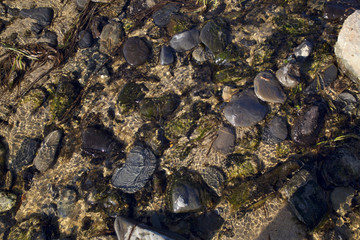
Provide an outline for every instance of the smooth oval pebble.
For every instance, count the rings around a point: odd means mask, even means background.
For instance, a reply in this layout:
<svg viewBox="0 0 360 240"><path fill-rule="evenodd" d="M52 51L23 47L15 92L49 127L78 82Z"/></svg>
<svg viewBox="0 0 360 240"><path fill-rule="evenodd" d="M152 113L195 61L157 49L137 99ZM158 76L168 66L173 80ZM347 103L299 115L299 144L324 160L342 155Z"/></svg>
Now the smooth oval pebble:
<svg viewBox="0 0 360 240"><path fill-rule="evenodd" d="M85 30L81 30L83 31L80 31L79 36L79 40L78 44L79 48L87 48L92 46L93 42L93 38L91 33Z"/></svg>
<svg viewBox="0 0 360 240"><path fill-rule="evenodd" d="M263 120L268 111L267 105L261 104L252 89L247 90L239 93L233 96L230 102L225 106L224 111L225 118L234 126L247 127L253 126L260 121Z"/></svg>
<svg viewBox="0 0 360 240"><path fill-rule="evenodd" d="M87 128L83 131L82 136L82 150L87 153L91 155L94 155L104 153L108 153L110 150L110 146L113 141L112 137L105 131L100 129L92 128Z"/></svg>
<svg viewBox="0 0 360 240"><path fill-rule="evenodd" d="M127 193L134 193L138 191L143 188L150 179L154 172L156 167L156 158L154 154L148 149L141 146L136 146L128 153L125 164L121 168L117 168L114 173L111 180L114 187L118 188Z"/></svg>
<svg viewBox="0 0 360 240"><path fill-rule="evenodd" d="M215 150L224 154L228 154L234 151L236 135L234 129L233 129L229 127L222 127L218 130L217 135L217 137L213 144L213 147Z"/></svg>
<svg viewBox="0 0 360 240"><path fill-rule="evenodd" d="M172 48L167 46L162 46L160 53L160 64L163 65L168 65L173 63L174 61L174 56Z"/></svg>
<svg viewBox="0 0 360 240"><path fill-rule="evenodd" d="M170 46L178 52L181 52L189 50L193 48L200 43L199 36L199 32L197 29L193 29L188 31L187 31L174 35L170 41Z"/></svg>
<svg viewBox="0 0 360 240"><path fill-rule="evenodd" d="M59 148L60 141L62 137L62 132L59 130L55 130L46 136L41 145L33 162L37 170L41 172L43 172L47 170L54 164L56 155Z"/></svg>
<svg viewBox="0 0 360 240"><path fill-rule="evenodd" d="M256 96L260 99L267 102L274 103L284 103L286 99L286 96L281 87L279 83L273 74L267 71L263 71L265 72L261 72L255 77L254 82L254 88Z"/></svg>
<svg viewBox="0 0 360 240"><path fill-rule="evenodd" d="M299 65L297 64L292 63L288 63L276 71L276 76L278 80L284 87L293 88L297 86L299 84L300 80L300 72Z"/></svg>
<svg viewBox="0 0 360 240"><path fill-rule="evenodd" d="M198 189L194 188L188 184L180 182L176 182L173 187L171 191L171 211L175 213L182 213L198 211L202 208L202 206Z"/></svg>
<svg viewBox="0 0 360 240"><path fill-rule="evenodd" d="M281 142L285 140L288 134L287 126L286 121L284 118L277 116L276 115L264 129L263 139L266 143L271 144L276 144Z"/></svg>
<svg viewBox="0 0 360 240"><path fill-rule="evenodd" d="M135 66L144 64L148 58L150 53L150 51L148 47L145 42L141 39L137 37L135 37L127 39L123 47L123 53L126 60L130 65L134 65Z"/></svg>

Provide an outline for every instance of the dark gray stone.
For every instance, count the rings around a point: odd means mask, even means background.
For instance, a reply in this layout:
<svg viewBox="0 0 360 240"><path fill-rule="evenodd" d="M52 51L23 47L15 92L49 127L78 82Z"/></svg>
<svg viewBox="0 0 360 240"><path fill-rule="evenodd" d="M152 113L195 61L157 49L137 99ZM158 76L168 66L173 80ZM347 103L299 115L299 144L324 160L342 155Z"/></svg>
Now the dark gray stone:
<svg viewBox="0 0 360 240"><path fill-rule="evenodd" d="M24 9L19 12L20 16L24 18L31 18L37 20L37 23L42 26L44 27L45 26L50 25L54 15L54 12L52 8L43 7L39 7L39 8L28 9Z"/></svg>
<svg viewBox="0 0 360 240"><path fill-rule="evenodd" d="M82 150L86 153L93 156L97 156L102 154L106 154L110 152L111 150L111 146L114 141L112 137L111 137L109 133L103 130L94 128L87 128L83 131L82 136Z"/></svg>
<svg viewBox="0 0 360 240"><path fill-rule="evenodd" d="M199 31L197 29L193 29L188 31L187 31L174 35L170 41L170 46L178 52L181 52L189 50L193 48L200 43L199 35Z"/></svg>
<svg viewBox="0 0 360 240"><path fill-rule="evenodd" d="M314 181L310 180L309 182L299 188L293 195L290 199L290 205L293 211L300 221L302 221L307 226L312 229L317 226L325 215L328 210L328 207L324 190Z"/></svg>
<svg viewBox="0 0 360 240"><path fill-rule="evenodd" d="M123 53L126 60L130 65L134 65L135 66L144 64L149 57L150 53L150 51L148 47L145 42L141 39L137 37L133 37L126 40L123 47Z"/></svg>
<svg viewBox="0 0 360 240"><path fill-rule="evenodd" d="M73 189L66 187L62 189L61 189L58 200L57 201L57 208L59 216L63 218L67 217L72 211L75 203L76 203L77 199L77 192Z"/></svg>
<svg viewBox="0 0 360 240"><path fill-rule="evenodd" d="M142 189L151 178L156 168L157 161L155 155L148 149L142 146L136 146L132 148L127 156L125 164L121 168L117 168L114 172L111 180L114 187L118 188L127 193L134 193Z"/></svg>
<svg viewBox="0 0 360 240"><path fill-rule="evenodd" d="M278 116L275 116L265 128L264 130L263 137L264 142L270 144L277 144L285 140L288 134L286 119Z"/></svg>
<svg viewBox="0 0 360 240"><path fill-rule="evenodd" d="M225 106L224 111L225 118L234 126L249 127L254 125L260 121L264 119L268 111L268 106L260 103L252 88L247 90L239 93L233 96L230 102Z"/></svg>
<svg viewBox="0 0 360 240"><path fill-rule="evenodd" d="M175 182L171 190L171 211L175 213L179 213L194 212L202 210L202 206L198 189L193 187L189 184L184 182L178 181L179 182Z"/></svg>
<svg viewBox="0 0 360 240"><path fill-rule="evenodd" d="M265 71L261 72L255 77L254 82L254 88L256 96L260 99L267 102L274 103L284 103L286 99L286 95L282 89L279 83L275 77L271 72Z"/></svg>
<svg viewBox="0 0 360 240"><path fill-rule="evenodd" d="M121 23L116 22L111 22L113 23L106 24L103 28L100 35L99 44L100 44L99 48L100 52L105 53L111 55L113 55L119 46L121 41L124 34Z"/></svg>
<svg viewBox="0 0 360 240"><path fill-rule="evenodd" d="M140 113L142 117L146 120L157 120L165 119L174 112L177 107L179 106L180 100L179 96L174 94L169 94L158 98L147 98L143 99L140 103Z"/></svg>
<svg viewBox="0 0 360 240"><path fill-rule="evenodd" d="M163 65L168 65L173 63L174 61L174 56L173 49L170 47L166 46L162 46L160 54L160 64Z"/></svg>
<svg viewBox="0 0 360 240"><path fill-rule="evenodd" d="M306 88L304 92L308 94L313 94L319 91L323 90L327 87L328 87L336 80L338 72L337 67L333 64L332 64L329 66L313 80L309 86L307 87Z"/></svg>
<svg viewBox="0 0 360 240"><path fill-rule="evenodd" d="M81 30L83 31L80 31L79 36L79 40L78 44L79 48L87 48L92 46L93 42L93 38L91 33L85 30Z"/></svg>
<svg viewBox="0 0 360 240"><path fill-rule="evenodd" d="M220 169L214 166L209 166L211 167L206 167L201 173L201 175L204 181L207 185L210 188L219 196L221 196L222 190L226 179L225 176L224 172Z"/></svg>
<svg viewBox="0 0 360 240"><path fill-rule="evenodd" d="M32 163L33 160L40 145L40 141L36 139L34 139L26 138L22 143L19 150L17 152L15 157L11 163L10 168L16 172L20 172L22 168L23 167Z"/></svg>
<svg viewBox="0 0 360 240"><path fill-rule="evenodd" d="M167 4L162 8L154 13L153 16L152 15L155 25L156 25L160 27L164 27L165 26L170 22L171 16L179 10L179 5L174 3L171 3Z"/></svg>
<svg viewBox="0 0 360 240"><path fill-rule="evenodd" d="M296 87L299 83L301 74L300 73L300 68L298 64L294 63L288 63L276 71L276 76L280 83L285 87L292 88Z"/></svg>
<svg viewBox="0 0 360 240"><path fill-rule="evenodd" d="M216 211L211 211L213 212L207 212L200 215L196 220L196 225L193 230L197 233L199 234L200 233L202 237L202 239L212 239L217 230L219 230L225 221L224 220Z"/></svg>
<svg viewBox="0 0 360 240"><path fill-rule="evenodd" d="M45 33L39 40L40 43L46 43L50 46L52 47L56 47L58 43L57 38L57 36L55 32L49 31L45 31Z"/></svg>
<svg viewBox="0 0 360 240"><path fill-rule="evenodd" d="M60 130L56 130L47 135L41 144L40 148L37 153L36 157L34 159L34 164L37 170L41 172L45 172L47 170L51 167L52 167L56 160L56 156L60 146L60 142L62 137L62 133Z"/></svg>
<svg viewBox="0 0 360 240"><path fill-rule="evenodd" d="M202 43L203 43L215 54L222 52L225 48L227 44L227 34L224 30L226 29L222 26L221 26L214 21L209 21L209 22L205 24L200 33L200 39Z"/></svg>
<svg viewBox="0 0 360 240"><path fill-rule="evenodd" d="M235 144L236 134L234 129L229 127L222 127L218 130L217 135L217 137L212 145L215 150L224 154L229 154L233 152L234 150Z"/></svg>

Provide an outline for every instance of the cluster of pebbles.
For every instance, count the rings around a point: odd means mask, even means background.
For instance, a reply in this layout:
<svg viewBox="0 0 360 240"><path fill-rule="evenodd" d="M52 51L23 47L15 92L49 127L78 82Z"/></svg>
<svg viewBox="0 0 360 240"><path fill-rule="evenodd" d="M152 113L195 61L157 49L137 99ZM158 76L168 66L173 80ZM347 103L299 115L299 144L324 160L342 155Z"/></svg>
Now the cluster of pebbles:
<svg viewBox="0 0 360 240"><path fill-rule="evenodd" d="M183 96L168 91L160 96L147 95L149 84L128 80L116 94L117 114L138 117L142 125L124 139L136 139L130 144L119 140L118 134L100 120L82 125L77 130L68 130L72 123L59 123L85 87L86 81L80 83L66 79L59 82L49 102L39 104L44 108L49 108L54 122L44 130L44 138L24 137L15 154L8 151L14 148L7 146L5 137L0 143L0 232L6 232L3 239L61 239L61 229L56 229L57 219L64 222L68 219L79 219L74 215L81 215L81 229L74 228L70 231L91 231L95 224L91 214L101 212L103 226L91 236L98 235L110 227L113 234L90 239L114 239L116 233L117 239L162 239L210 239L222 230L220 237L233 238L229 232L223 203L226 199L240 215L248 211L255 204L278 192L287 200L293 214L310 230L315 229L332 208L341 217L352 211L350 204L356 205L360 176L360 162L354 150L345 146L333 148L325 152L290 158L268 171L253 170L253 161L246 161L240 152L239 133L250 132L256 127L262 133L257 140L267 145L278 146L287 141L303 154L308 147L314 152L332 106L319 93L336 82L339 74L337 66L332 64L323 69L316 80L308 84L304 83L302 71L308 62L314 49L314 42L305 39L288 56L284 64L276 70L270 69L253 74L245 87L234 84L220 85L221 91L216 93L221 103L213 107L207 100L213 98L214 92L205 90L198 94L201 100L190 104L188 111L180 111L189 101L184 90ZM201 25L188 27L171 35L167 41L153 43L148 38L135 36L125 38L126 33L119 19L109 21L105 17L95 16L88 28L80 31L77 37L79 50L87 59L86 75L98 71L103 79L111 79L111 69L106 64L105 56L117 54L120 42L124 64L117 70L126 77L133 78L137 68L143 71L142 67L153 61L155 48L159 61L155 64L174 72L191 53L191 59L198 68L211 65L215 68L225 67L223 63L215 61L231 43L231 30L226 21L220 18L209 19ZM180 164L179 168L165 168L162 162L176 156L168 153L181 145L181 141L190 141L189 147L180 149L183 161L192 150L207 145L206 153L201 157L211 159L210 153L242 168L235 179L228 179L230 170L211 164L205 164L201 172L188 168L191 163ZM44 187L35 183L36 187L47 192L38 195L49 195L52 201L42 205L39 214L13 219L20 207L22 212L27 198L21 193L35 189L33 181L54 171L71 172L70 162L76 171L66 184L54 184L63 173L53 173L55 180ZM57 35L47 30L54 17L54 9L43 7L19 10L1 5L7 13L15 17L32 19L31 32L51 46L57 47ZM160 30L184 19L180 3L168 3L152 13L152 25ZM156 198L162 199L166 209L153 208L151 214L151 226L130 219L144 210L149 203L154 204ZM347 13L347 9L329 3L324 10L324 19L336 21ZM110 106L103 122L121 125L125 120L120 120ZM297 110L291 95L301 87L305 104ZM84 102L96 90L94 103L101 97L99 93L106 87L93 86ZM341 101L356 103L356 99L351 93L344 93ZM78 10L84 10L93 2L76 0ZM80 109L70 121L75 123L88 117L80 115ZM291 119L291 124L280 110L286 106ZM123 8L134 9L138 1L130 1L130 7L124 3ZM345 230L337 230L336 234L341 237ZM212 133L214 138L209 141L208 136ZM127 75L128 69L136 69Z"/></svg>

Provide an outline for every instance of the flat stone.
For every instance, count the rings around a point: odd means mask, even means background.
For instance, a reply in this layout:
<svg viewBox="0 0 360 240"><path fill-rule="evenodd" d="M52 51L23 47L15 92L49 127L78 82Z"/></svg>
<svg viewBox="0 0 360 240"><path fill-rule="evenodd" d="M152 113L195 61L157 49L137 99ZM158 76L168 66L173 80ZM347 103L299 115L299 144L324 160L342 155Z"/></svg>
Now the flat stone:
<svg viewBox="0 0 360 240"><path fill-rule="evenodd" d="M34 139L26 138L22 143L19 150L17 152L15 157L11 163L10 168L16 172L20 172L22 168L23 167L32 163L33 160L40 145L40 141L36 139Z"/></svg>
<svg viewBox="0 0 360 240"><path fill-rule="evenodd" d="M134 65L135 66L144 64L148 58L150 54L150 51L148 47L145 42L141 39L137 37L133 37L126 40L123 47L123 53L126 60L130 65Z"/></svg>
<svg viewBox="0 0 360 240"><path fill-rule="evenodd" d="M113 23L106 24L103 28L101 33L99 42L100 44L99 48L100 52L105 53L110 55L114 54L114 51L118 48L124 34L123 31L121 24L116 22L111 22Z"/></svg>
<svg viewBox="0 0 360 240"><path fill-rule="evenodd" d="M15 194L11 193L4 192L0 192L0 213L2 213L10 210L15 206L17 197L16 196Z"/></svg>
<svg viewBox="0 0 360 240"><path fill-rule="evenodd" d="M335 45L335 52L339 66L349 77L351 79L358 84L360 84L360 64L359 66L360 58L360 10L357 10L353 13L345 20L338 36L338 39Z"/></svg>
<svg viewBox="0 0 360 240"><path fill-rule="evenodd" d="M40 8L24 9L19 12L21 13L19 13L21 17L26 18L31 18L37 20L37 23L42 26L45 26L50 25L54 15L54 12L52 8L44 7L38 7Z"/></svg>
<svg viewBox="0 0 360 240"><path fill-rule="evenodd" d="M203 169L203 170L201 173L201 175L204 181L207 185L209 187L219 196L221 196L221 195L225 181L226 180L224 172L220 169L214 166L210 166Z"/></svg>
<svg viewBox="0 0 360 240"><path fill-rule="evenodd" d="M271 120L269 124L265 127L263 135L263 139L266 143L273 144L277 144L283 141L287 138L288 133L286 119L278 116L276 116Z"/></svg>
<svg viewBox="0 0 360 240"><path fill-rule="evenodd" d="M218 131L217 133L217 137L212 145L215 150L224 154L229 154L234 151L235 144L236 134L234 129L229 127L221 127Z"/></svg>
<svg viewBox="0 0 360 240"><path fill-rule="evenodd" d="M34 160L34 164L37 170L41 172L45 172L47 170L51 167L52 167L55 162L57 153L59 149L62 136L62 132L59 130L55 130L46 136L41 144L41 145Z"/></svg>
<svg viewBox="0 0 360 240"><path fill-rule="evenodd" d="M204 48L199 46L200 47L195 48L192 53L192 55L193 59L200 63L209 60L209 58Z"/></svg>
<svg viewBox="0 0 360 240"><path fill-rule="evenodd" d="M200 38L201 42L205 44L214 54L222 52L225 48L227 44L227 35L224 30L224 27L223 27L219 25L214 21L209 21L209 22L205 24L200 33Z"/></svg>
<svg viewBox="0 0 360 240"><path fill-rule="evenodd" d="M194 212L201 210L202 206L200 199L199 191L195 188L191 186L187 183L181 182L176 182L172 188L171 193L171 211L175 213L179 213Z"/></svg>
<svg viewBox="0 0 360 240"><path fill-rule="evenodd" d="M121 168L117 168L114 173L111 180L114 187L118 188L127 193L134 193L142 189L151 178L156 168L156 163L157 161L155 155L148 149L144 147L140 146L134 146L131 150L127 156L125 164Z"/></svg>
<svg viewBox="0 0 360 240"><path fill-rule="evenodd" d="M166 46L162 46L160 53L160 64L163 65L168 65L173 63L174 61L174 56L173 49L170 47Z"/></svg>
<svg viewBox="0 0 360 240"><path fill-rule="evenodd" d="M274 103L284 103L286 99L286 95L282 89L279 83L273 74L267 71L263 71L265 72L261 72L255 77L254 82L254 88L256 96L260 99L267 102Z"/></svg>
<svg viewBox="0 0 360 240"><path fill-rule="evenodd" d="M170 23L171 17L171 16L179 10L179 5L174 3L170 3L168 4L167 4L162 8L157 11L154 12L153 17L152 15L155 25L156 25L160 27L163 27Z"/></svg>
<svg viewBox="0 0 360 240"><path fill-rule="evenodd" d="M233 96L230 102L225 106L224 111L225 118L234 126L249 127L254 125L264 119L268 111L268 106L260 103L252 88L247 90L239 93Z"/></svg>
<svg viewBox="0 0 360 240"><path fill-rule="evenodd" d="M276 71L276 76L279 82L285 87L291 88L295 88L299 83L301 74L300 73L299 65L295 63L288 63Z"/></svg>
<svg viewBox="0 0 360 240"><path fill-rule="evenodd" d="M189 50L193 48L200 43L199 35L199 31L197 29L193 29L188 31L187 31L174 35L170 41L170 46L178 52L181 52Z"/></svg>

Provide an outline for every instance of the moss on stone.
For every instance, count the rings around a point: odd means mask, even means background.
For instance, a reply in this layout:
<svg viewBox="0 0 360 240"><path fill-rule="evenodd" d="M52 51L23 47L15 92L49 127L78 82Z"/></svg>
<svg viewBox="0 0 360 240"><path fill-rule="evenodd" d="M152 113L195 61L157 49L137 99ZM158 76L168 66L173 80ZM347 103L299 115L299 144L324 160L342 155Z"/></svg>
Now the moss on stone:
<svg viewBox="0 0 360 240"><path fill-rule="evenodd" d="M192 25L191 21L183 15L175 14L171 17L169 24L167 26L167 30L170 36L172 36L176 34L190 29Z"/></svg>
<svg viewBox="0 0 360 240"><path fill-rule="evenodd" d="M242 183L236 187L232 188L229 192L228 191L225 197L228 202L229 200L229 202L234 210L236 210L241 209L245 207L246 208L252 201L250 192L250 188L252 187L250 184L250 182L244 182Z"/></svg>
<svg viewBox="0 0 360 240"><path fill-rule="evenodd" d="M196 124L196 120L194 117L189 114L185 114L181 116L168 122L165 129L166 136L171 139L175 139L180 137L182 136L186 136L189 132L195 125Z"/></svg>
<svg viewBox="0 0 360 240"><path fill-rule="evenodd" d="M253 75L253 70L248 65L244 64L240 66L234 67L221 70L217 71L214 76L215 81L221 83L229 83L233 82L234 83L238 83L242 81L246 81L246 77L247 78Z"/></svg>
<svg viewBox="0 0 360 240"><path fill-rule="evenodd" d="M122 112L127 112L135 107L139 100L140 101L145 95L145 93L143 93L144 86L142 84L138 84L134 82L130 82L125 84L123 88L120 92L118 96L117 102L118 106Z"/></svg>

